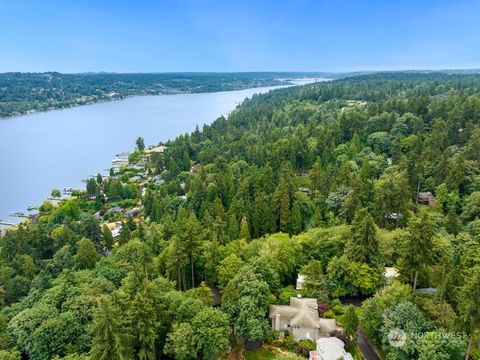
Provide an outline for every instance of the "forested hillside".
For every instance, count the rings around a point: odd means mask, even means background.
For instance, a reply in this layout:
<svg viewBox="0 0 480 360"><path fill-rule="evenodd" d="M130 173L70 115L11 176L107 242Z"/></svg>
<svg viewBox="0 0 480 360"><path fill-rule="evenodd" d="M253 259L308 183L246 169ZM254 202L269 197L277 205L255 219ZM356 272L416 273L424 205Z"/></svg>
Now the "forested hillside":
<svg viewBox="0 0 480 360"><path fill-rule="evenodd" d="M295 342L289 337L279 341L268 320L268 305L286 303L298 294L318 299L323 316L335 318L344 327L343 340L353 350L357 322L386 359L464 359L467 350L473 359L480 359L478 336L480 322L480 75L446 74L381 73L274 91L246 101L229 116L168 142L164 151L148 153L141 140L129 160L132 166L89 181L86 190L56 206L44 202L35 224L23 225L0 238L0 276L2 307L0 314L0 359L49 359L220 359L241 349L245 342L262 341L303 355L309 344ZM389 339L390 330L399 328L409 335L404 346L395 347ZM344 309L339 302L349 295L366 298L361 307ZM399 276L389 285L385 284L384 267L398 268ZM106 223L122 221L121 234L114 238ZM300 292L294 286L299 272L308 278ZM157 180L137 182L140 171ZM112 211L135 207L136 213Z"/></svg>
<svg viewBox="0 0 480 360"><path fill-rule="evenodd" d="M105 73L64 74L53 72L46 73L0 73L0 118L12 116L39 111L58 109L104 101L116 100L135 95L155 95L164 94L210 92L247 89L246 88L287 84L286 78L312 76L317 76L321 74L303 73L137 73L127 74Z"/></svg>

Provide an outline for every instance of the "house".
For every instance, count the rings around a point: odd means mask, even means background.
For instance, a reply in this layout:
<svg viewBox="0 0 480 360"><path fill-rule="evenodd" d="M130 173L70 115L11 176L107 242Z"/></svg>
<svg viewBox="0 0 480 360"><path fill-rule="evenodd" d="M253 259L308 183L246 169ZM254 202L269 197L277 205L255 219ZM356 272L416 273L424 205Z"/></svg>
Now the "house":
<svg viewBox="0 0 480 360"><path fill-rule="evenodd" d="M99 221L103 220L104 211L103 213L103 211L99 211L95 213L94 212L93 217L94 219Z"/></svg>
<svg viewBox="0 0 480 360"><path fill-rule="evenodd" d="M309 360L336 360L340 359L347 360L354 360L351 354L345 351L343 341L335 337L325 337L317 340L316 343L316 350L310 352Z"/></svg>
<svg viewBox="0 0 480 360"><path fill-rule="evenodd" d="M128 159L130 154L130 152L126 151L121 153L116 155L116 156L112 161L112 165L117 167L124 166L128 166L129 163Z"/></svg>
<svg viewBox="0 0 480 360"><path fill-rule="evenodd" d="M317 299L308 298L292 297L290 300L290 305L271 305L269 315L272 325L273 330L279 331L281 339L287 333L293 336L297 340L308 339L314 341L322 337L327 336L334 330L338 328L334 319L319 318Z"/></svg>
<svg viewBox="0 0 480 360"><path fill-rule="evenodd" d="M198 164L193 164L191 167L190 172L195 172L200 170L202 166L201 164L197 163Z"/></svg>
<svg viewBox="0 0 480 360"><path fill-rule="evenodd" d="M161 175L157 175L153 177L153 180L155 184L160 186L160 185L164 184L165 181L161 178Z"/></svg>
<svg viewBox="0 0 480 360"><path fill-rule="evenodd" d="M402 219L403 217L403 215L399 213L393 212L392 213L386 214L385 217L386 219L395 220L397 221Z"/></svg>
<svg viewBox="0 0 480 360"><path fill-rule="evenodd" d="M145 153L161 153L165 151L166 147L167 146L160 145L159 146L153 147L151 147L145 150Z"/></svg>
<svg viewBox="0 0 480 360"><path fill-rule="evenodd" d="M131 168L135 170L143 170L146 164L143 162L139 162L132 167Z"/></svg>
<svg viewBox="0 0 480 360"><path fill-rule="evenodd" d="M6 235L7 230L14 226L14 224L12 223L2 222L4 221L0 220L0 237L2 237Z"/></svg>
<svg viewBox="0 0 480 360"><path fill-rule="evenodd" d="M130 218L132 218L138 215L139 214L141 209L139 207L135 207L129 210L124 213L125 217Z"/></svg>
<svg viewBox="0 0 480 360"><path fill-rule="evenodd" d="M111 208L105 212L107 213L105 214L110 214L119 213L123 211L123 210L120 206L116 206L112 208Z"/></svg>
<svg viewBox="0 0 480 360"><path fill-rule="evenodd" d="M306 194L306 195L310 196L312 195L312 191L310 189L302 187L301 187L297 189L299 190L297 191L299 191Z"/></svg>
<svg viewBox="0 0 480 360"><path fill-rule="evenodd" d="M113 239L117 239L120 235L120 234L122 227L122 223L119 221L115 221L117 222L111 222L106 224L107 228L108 227L112 234Z"/></svg>
<svg viewBox="0 0 480 360"><path fill-rule="evenodd" d="M426 192L419 192L417 196L417 204L419 205L423 205L430 206L434 205L435 201L435 197L433 195L430 191Z"/></svg>
<svg viewBox="0 0 480 360"><path fill-rule="evenodd" d="M130 181L135 182L143 181L142 180L142 176L138 175L136 175L132 177L131 176Z"/></svg>

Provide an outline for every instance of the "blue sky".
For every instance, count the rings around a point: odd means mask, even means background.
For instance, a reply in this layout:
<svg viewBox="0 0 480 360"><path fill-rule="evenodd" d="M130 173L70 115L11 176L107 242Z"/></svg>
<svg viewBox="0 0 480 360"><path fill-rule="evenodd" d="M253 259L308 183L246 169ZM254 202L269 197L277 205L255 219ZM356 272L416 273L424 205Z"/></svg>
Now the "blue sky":
<svg viewBox="0 0 480 360"><path fill-rule="evenodd" d="M213 71L331 71L472 68L480 68L480 1L454 0L450 1L394 0L373 1L319 0L240 0L236 1L192 0L151 1L143 0L57 0L0 0L0 72L13 71L49 71L72 72L101 71L130 72Z"/></svg>

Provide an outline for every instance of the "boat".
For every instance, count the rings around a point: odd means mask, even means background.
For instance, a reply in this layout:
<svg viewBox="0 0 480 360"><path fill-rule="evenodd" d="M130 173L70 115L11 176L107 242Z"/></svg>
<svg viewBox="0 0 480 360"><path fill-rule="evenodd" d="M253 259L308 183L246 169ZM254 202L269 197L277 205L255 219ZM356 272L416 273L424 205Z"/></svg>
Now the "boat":
<svg viewBox="0 0 480 360"><path fill-rule="evenodd" d="M35 205L29 205L27 208L27 210L31 211L34 210L38 209L39 208Z"/></svg>
<svg viewBox="0 0 480 360"><path fill-rule="evenodd" d="M11 213L10 216L15 217L25 217L25 214L23 212L19 211L15 211Z"/></svg>

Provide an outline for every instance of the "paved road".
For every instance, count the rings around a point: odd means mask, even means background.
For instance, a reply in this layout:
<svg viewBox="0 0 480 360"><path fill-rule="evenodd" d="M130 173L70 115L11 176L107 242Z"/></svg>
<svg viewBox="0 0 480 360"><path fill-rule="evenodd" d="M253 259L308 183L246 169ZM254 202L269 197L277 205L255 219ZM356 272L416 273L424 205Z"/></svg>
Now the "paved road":
<svg viewBox="0 0 480 360"><path fill-rule="evenodd" d="M369 344L366 339L363 333L359 330L357 332L357 344L364 356L367 360L381 360Z"/></svg>

